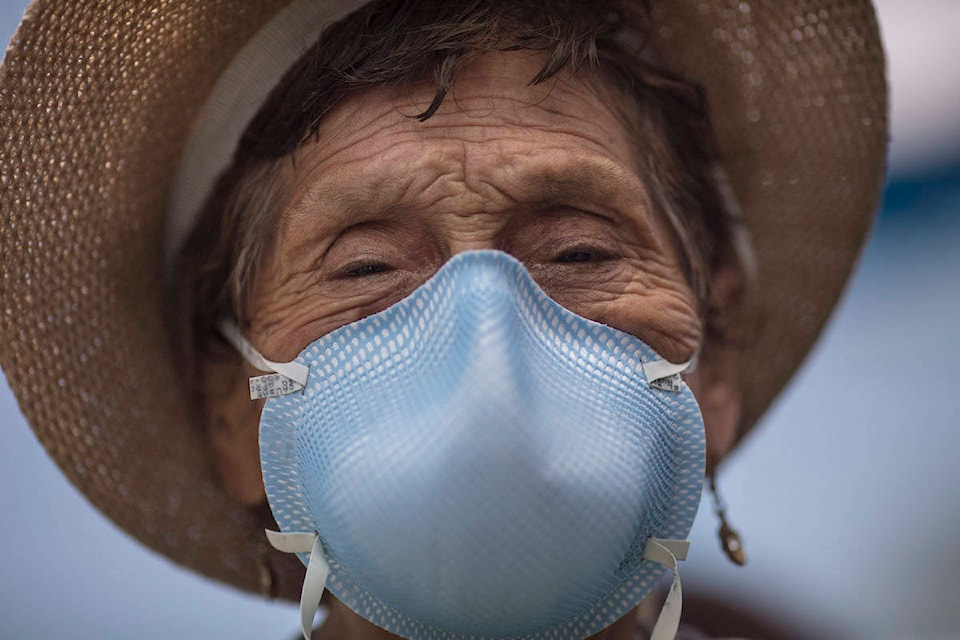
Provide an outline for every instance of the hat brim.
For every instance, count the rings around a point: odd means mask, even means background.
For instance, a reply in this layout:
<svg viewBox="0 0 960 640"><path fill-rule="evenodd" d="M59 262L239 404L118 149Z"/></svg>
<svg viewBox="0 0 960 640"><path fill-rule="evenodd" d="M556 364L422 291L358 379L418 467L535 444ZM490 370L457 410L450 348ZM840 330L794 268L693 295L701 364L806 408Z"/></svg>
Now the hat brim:
<svg viewBox="0 0 960 640"><path fill-rule="evenodd" d="M223 494L215 477L203 433L189 409L173 357L163 285L163 243L169 188L192 124L216 80L235 54L286 2L183 3L161 10L149 2L39 1L30 6L0 69L0 171L0 361L27 421L64 473L101 511L141 541L183 565L245 590L260 591L264 548L261 523ZM750 2L654 2L653 45L666 65L705 86L725 166L742 207L755 252L761 332L743 354L744 434L754 425L803 360L824 325L852 269L876 207L883 175L887 129L884 60L874 13L868 2L834 0L811 10L808 2L770 0ZM296 599L303 570L294 558L269 555L278 594Z"/></svg>

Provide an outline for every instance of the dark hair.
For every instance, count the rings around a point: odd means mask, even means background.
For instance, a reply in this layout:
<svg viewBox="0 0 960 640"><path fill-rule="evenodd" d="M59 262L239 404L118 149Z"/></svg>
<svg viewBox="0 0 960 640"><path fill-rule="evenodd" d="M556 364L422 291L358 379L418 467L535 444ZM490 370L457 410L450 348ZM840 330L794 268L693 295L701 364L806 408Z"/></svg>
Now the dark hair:
<svg viewBox="0 0 960 640"><path fill-rule="evenodd" d="M648 7L633 0L375 0L326 30L314 46L286 73L245 131L231 168L220 179L179 259L180 308L190 316L191 348L204 347L218 318L232 315L245 327L249 293L258 267L273 238L279 211L274 212L281 164L302 144L316 135L322 118L340 101L358 90L385 83L409 82L434 77L437 87L431 104L415 117L425 121L438 109L463 65L484 52L522 50L541 52L545 63L529 83L542 83L561 72L588 73L617 90L625 99L619 108L645 150L639 171L675 230L686 275L697 296L709 331L711 325L706 302L708 276L732 249L732 224L714 174L718 162L702 90L645 60L642 50L649 23Z"/></svg>

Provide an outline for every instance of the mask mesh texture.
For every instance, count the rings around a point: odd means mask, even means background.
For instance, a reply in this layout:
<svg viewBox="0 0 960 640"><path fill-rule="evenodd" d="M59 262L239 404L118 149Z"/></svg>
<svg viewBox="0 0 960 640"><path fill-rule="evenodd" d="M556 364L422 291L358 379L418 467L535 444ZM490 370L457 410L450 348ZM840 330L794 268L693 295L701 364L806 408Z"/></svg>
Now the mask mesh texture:
<svg viewBox="0 0 960 640"><path fill-rule="evenodd" d="M404 637L443 640L486 638L566 639L589 636L626 614L651 589L665 569L641 557L647 537L686 538L697 510L704 472L704 426L691 391L665 392L648 386L640 363L660 357L637 338L578 316L555 303L536 285L523 265L502 252L482 251L459 254L409 297L382 312L328 334L307 347L296 359L312 368L305 392L268 400L261 421L261 459L270 505L283 531L318 531L331 569L328 588L347 605L372 622Z"/></svg>

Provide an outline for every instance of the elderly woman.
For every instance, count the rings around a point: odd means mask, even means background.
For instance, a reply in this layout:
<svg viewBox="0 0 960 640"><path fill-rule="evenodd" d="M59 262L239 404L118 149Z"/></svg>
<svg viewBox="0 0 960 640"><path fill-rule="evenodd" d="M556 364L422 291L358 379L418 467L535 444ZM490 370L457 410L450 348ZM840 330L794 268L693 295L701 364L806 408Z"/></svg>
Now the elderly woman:
<svg viewBox="0 0 960 640"><path fill-rule="evenodd" d="M506 638L673 638L680 622L680 584L676 574L704 481L758 419L807 353L840 293L870 221L882 175L886 120L882 54L871 9L863 2L667 2L543 0L298 0L162 6L139 2L38 2L28 10L0 77L3 120L0 359L26 417L71 481L119 525L177 562L244 589L299 600L305 637L323 593L329 615L313 637ZM635 611L667 568L675 578L657 624ZM721 510L720 541L734 560L743 553Z"/></svg>

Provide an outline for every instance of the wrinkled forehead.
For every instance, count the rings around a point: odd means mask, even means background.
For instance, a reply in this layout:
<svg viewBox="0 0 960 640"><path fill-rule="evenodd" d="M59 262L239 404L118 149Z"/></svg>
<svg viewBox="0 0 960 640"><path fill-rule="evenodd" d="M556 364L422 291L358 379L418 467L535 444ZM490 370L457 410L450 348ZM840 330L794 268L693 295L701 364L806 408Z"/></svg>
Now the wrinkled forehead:
<svg viewBox="0 0 960 640"><path fill-rule="evenodd" d="M466 170L498 163L511 180L555 198L575 200L591 193L626 188L630 178L624 172L639 166L638 149L632 133L636 125L624 112L625 97L594 75L561 73L553 82L531 86L529 80L543 64L541 55L528 52L490 53L478 58L464 69L447 98L430 118L421 122L417 117L435 96L435 84L428 80L388 84L356 92L339 103L320 123L317 136L296 152L293 162L283 164L283 170L293 206L302 198L351 200L363 185L375 203L365 201L357 204L386 206L400 195L395 190L416 186L418 174L427 179L443 161L459 161ZM573 152L557 158L560 150Z"/></svg>

